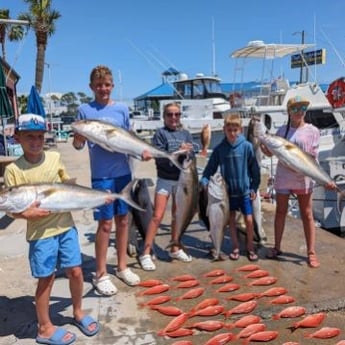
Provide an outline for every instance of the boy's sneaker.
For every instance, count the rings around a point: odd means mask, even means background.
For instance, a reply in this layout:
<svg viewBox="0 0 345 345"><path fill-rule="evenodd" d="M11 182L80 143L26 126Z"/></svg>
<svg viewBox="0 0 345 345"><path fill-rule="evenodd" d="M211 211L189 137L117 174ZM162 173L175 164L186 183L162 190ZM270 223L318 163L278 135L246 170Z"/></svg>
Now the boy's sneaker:
<svg viewBox="0 0 345 345"><path fill-rule="evenodd" d="M129 268L126 268L125 270L119 271L116 272L116 276L128 285L131 286L135 286L139 284L140 282L140 277L136 274L132 272Z"/></svg>

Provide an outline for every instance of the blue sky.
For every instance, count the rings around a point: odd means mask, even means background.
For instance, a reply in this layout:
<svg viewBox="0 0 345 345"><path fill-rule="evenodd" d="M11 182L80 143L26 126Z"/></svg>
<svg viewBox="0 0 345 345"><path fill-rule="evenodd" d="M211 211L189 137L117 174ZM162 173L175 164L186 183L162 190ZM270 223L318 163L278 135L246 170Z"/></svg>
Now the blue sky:
<svg viewBox="0 0 345 345"><path fill-rule="evenodd" d="M292 0L288 1L258 0L237 1L225 0L128 0L124 1L104 0L91 1L79 0L53 0L53 8L59 11L62 16L58 21L55 35L50 38L46 52L46 62L50 64L50 76L46 67L42 90L42 94L51 91L65 93L70 91L91 94L88 86L90 69L99 64L106 64L113 70L116 86L113 97L124 100L136 97L155 87L161 83L161 73L171 66L192 76L198 73L211 74L214 70L224 82L234 82L235 59L230 58L231 52L246 45L249 41L262 40L268 43L300 43L303 29L306 43L316 43L315 49L325 48L327 52L327 64L318 66L312 73L319 82L326 83L345 75L343 60L345 56L345 34L343 18L345 11L345 0L314 1L308 0ZM31 30L23 43L7 42L7 60L22 77L17 85L17 93L29 93L31 87L34 83L36 46L34 34ZM282 59L274 66L278 68L276 75L283 74L291 80L299 80L299 69L290 69L289 59ZM19 13L27 11L27 5L21 0L1 0L1 7L10 9L11 17L16 18ZM253 63L245 75L245 81L257 80L261 74L261 66Z"/></svg>

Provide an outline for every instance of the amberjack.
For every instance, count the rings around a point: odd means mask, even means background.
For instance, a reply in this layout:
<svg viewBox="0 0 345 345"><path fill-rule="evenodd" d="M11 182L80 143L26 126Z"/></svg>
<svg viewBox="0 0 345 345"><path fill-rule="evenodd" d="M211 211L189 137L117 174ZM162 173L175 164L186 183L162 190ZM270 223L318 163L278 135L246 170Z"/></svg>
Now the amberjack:
<svg viewBox="0 0 345 345"><path fill-rule="evenodd" d="M314 157L304 151L296 145L279 136L266 133L266 128L262 122L255 123L253 134L259 139L261 143L265 145L269 151L277 157L279 161L290 169L309 177L317 183L323 186L333 181L327 172L322 168ZM340 215L340 206L341 200L343 200L345 196L345 191L341 191L339 187L335 190L338 192L337 199L337 210Z"/></svg>
<svg viewBox="0 0 345 345"><path fill-rule="evenodd" d="M130 194L133 186L137 180L133 180L119 193L111 193L94 189L76 184L66 183L50 183L24 184L3 189L0 193L0 210L10 213L19 213L24 211L32 204L37 201L39 202L39 207L50 211L56 213L66 212L96 208L106 203L109 199L121 199L133 207L139 210L146 211L133 201Z"/></svg>
<svg viewBox="0 0 345 345"><path fill-rule="evenodd" d="M175 196L176 208L176 214L175 218L176 224L176 231L178 235L178 240L170 243L167 248L173 245L181 246L181 238L189 225L197 210L198 206L198 177L195 159L186 158L183 162L183 170L181 170L178 182L177 183Z"/></svg>
<svg viewBox="0 0 345 345"><path fill-rule="evenodd" d="M206 214L207 214L210 226L210 235L214 248L213 256L214 260L218 260L222 259L221 254L221 247L223 242L225 229L229 221L229 199L226 184L220 172L216 172L213 176L211 176L209 181L208 188L208 202Z"/></svg>
<svg viewBox="0 0 345 345"><path fill-rule="evenodd" d="M104 149L111 152L120 152L141 160L143 151L147 151L150 152L153 158L168 158L174 165L180 169L182 169L182 167L178 160L179 155L186 154L187 150L179 150L170 154L151 145L133 133L110 123L98 120L79 120L71 124L72 130L83 136L88 140L100 146Z"/></svg>

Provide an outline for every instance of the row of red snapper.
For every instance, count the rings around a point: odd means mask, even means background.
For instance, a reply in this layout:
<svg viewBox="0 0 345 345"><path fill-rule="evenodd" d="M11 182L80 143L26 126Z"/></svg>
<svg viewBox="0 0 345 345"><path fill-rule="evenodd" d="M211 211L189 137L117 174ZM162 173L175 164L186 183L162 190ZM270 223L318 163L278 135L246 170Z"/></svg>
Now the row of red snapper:
<svg viewBox="0 0 345 345"><path fill-rule="evenodd" d="M145 306L164 315L173 317L164 328L159 330L156 334L172 338L188 337L195 334L195 330L213 332L224 329L228 332L218 333L209 339L204 345L222 345L238 339L243 339L243 344L248 344L253 341L268 342L279 337L279 332L275 330L267 330L261 317L250 313L256 309L261 297L273 297L267 304L276 305L282 305L296 302L295 298L287 294L287 289L278 286L269 288L262 292L250 292L226 294L240 289L243 285L234 282L234 277L228 274L222 269L216 269L206 273L201 277L207 280L206 287L202 287L199 280L191 274L183 274L170 278L170 285L159 279L149 279L138 284L145 289L137 293L137 296L152 296L148 301L139 303L141 307ZM341 334L341 330L335 327L321 326L327 316L324 312L315 313L307 315L306 307L298 306L290 306L283 309L278 313L272 315L272 320L278 320L282 318L291 318L304 317L300 320L295 322L289 327L292 332L300 328L313 328L322 327L317 330L304 334L304 338L326 339L336 337ZM236 268L237 272L243 273L241 278L252 280L244 286L268 286L276 283L278 279L270 275L268 271L261 269L258 265L249 264ZM215 293L222 293L226 295L225 301L241 302L228 310L221 304L219 298L206 298L194 305L187 312L174 305L162 305L168 302L195 299L203 295L208 287L216 286ZM194 317L211 317L222 314L223 320L210 320L194 322L190 319ZM234 322L228 323L227 320L231 315L247 314ZM171 345L192 345L192 340L178 340ZM175 297L162 293L182 290L189 289L185 292ZM236 334L228 331L239 327L241 330ZM298 345L298 342L286 342L282 345ZM345 340L341 340L335 345L345 345Z"/></svg>

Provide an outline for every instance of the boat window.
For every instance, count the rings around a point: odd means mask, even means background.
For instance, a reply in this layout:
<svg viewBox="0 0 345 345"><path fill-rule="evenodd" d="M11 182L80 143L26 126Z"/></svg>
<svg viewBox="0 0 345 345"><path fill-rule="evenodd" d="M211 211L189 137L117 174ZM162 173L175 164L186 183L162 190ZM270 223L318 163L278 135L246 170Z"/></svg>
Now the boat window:
<svg viewBox="0 0 345 345"><path fill-rule="evenodd" d="M317 109L315 110L311 110L307 111L305 118L305 121L312 124L318 128L321 129L334 128L338 127L338 124L332 112L325 112L321 109Z"/></svg>

